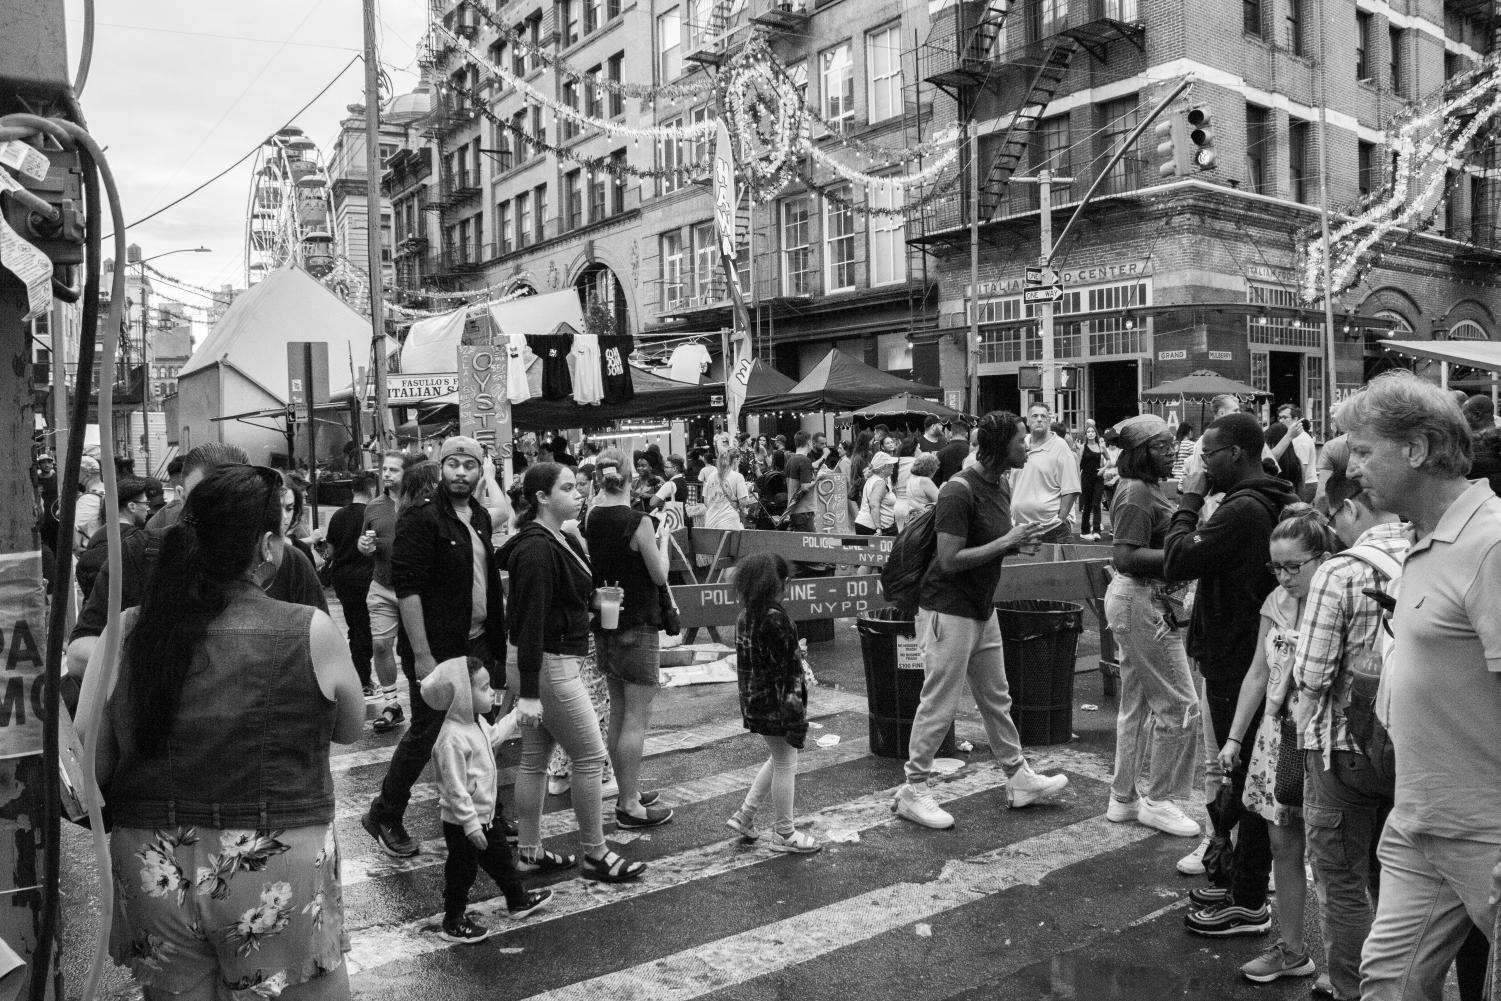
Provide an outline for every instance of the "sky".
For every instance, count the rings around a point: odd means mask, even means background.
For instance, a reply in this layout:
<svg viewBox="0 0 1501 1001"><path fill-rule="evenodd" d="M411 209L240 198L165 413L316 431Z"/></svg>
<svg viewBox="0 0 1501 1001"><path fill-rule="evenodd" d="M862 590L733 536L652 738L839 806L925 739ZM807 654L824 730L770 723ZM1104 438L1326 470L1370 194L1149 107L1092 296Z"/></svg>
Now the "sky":
<svg viewBox="0 0 1501 1001"><path fill-rule="evenodd" d="M90 132L101 144L118 183L127 224L155 211L215 175L262 142L335 77L363 45L361 0L137 0L121 4L98 1L92 66L80 99ZM251 184L253 158L178 206L128 231L127 241L141 245L143 258L183 248L208 247L213 253L180 253L153 262L153 267L191 284L217 290L223 284L243 285L246 204ZM418 82L415 50L426 25L426 0L376 0L381 63L398 94L411 90ZM328 157L348 104L363 103L363 64L356 60L325 95L294 120ZM70 65L78 65L83 23L83 0L65 0ZM160 284L157 293L196 306L205 300Z"/></svg>

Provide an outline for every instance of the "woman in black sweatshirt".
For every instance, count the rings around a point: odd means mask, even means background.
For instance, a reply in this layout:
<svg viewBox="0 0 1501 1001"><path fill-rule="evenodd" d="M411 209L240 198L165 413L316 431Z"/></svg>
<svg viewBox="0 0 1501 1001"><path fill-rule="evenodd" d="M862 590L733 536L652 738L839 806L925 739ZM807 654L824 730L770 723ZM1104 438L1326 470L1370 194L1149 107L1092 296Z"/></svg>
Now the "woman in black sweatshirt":
<svg viewBox="0 0 1501 1001"><path fill-rule="evenodd" d="M598 721L579 671L587 653L591 612L594 602L593 568L580 538L562 527L577 518L580 504L573 470L554 462L531 465L524 476L517 532L499 553L509 573L508 628L518 653L519 697L516 708L523 741L522 761L516 785L520 859L518 869L545 872L573 867L576 857L542 850L540 830L546 765L555 743L561 745L573 761L572 799L587 876L609 883L637 879L645 869L644 863L628 861L607 848L602 828L601 776L607 756Z"/></svg>

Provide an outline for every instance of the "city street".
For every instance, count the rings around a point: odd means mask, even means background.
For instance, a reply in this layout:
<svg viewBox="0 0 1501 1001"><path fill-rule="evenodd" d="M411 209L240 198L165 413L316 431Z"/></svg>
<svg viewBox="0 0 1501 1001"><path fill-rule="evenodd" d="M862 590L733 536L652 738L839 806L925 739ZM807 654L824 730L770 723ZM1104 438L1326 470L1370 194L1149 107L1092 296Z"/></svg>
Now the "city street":
<svg viewBox="0 0 1501 1001"><path fill-rule="evenodd" d="M666 689L658 696L648 743L645 779L677 813L672 823L647 832L607 832L614 847L651 865L639 884L609 887L567 874L548 883L556 893L548 908L521 924L508 921L494 885L481 875L472 896L474 918L501 933L477 946L452 946L433 934L441 908L442 846L434 787L418 785L406 821L424 853L399 863L378 852L357 819L380 782L397 735L369 735L333 758L353 988L361 999L559 998L648 999L982 999L1305 998L1310 978L1255 987L1234 971L1264 946L1262 937L1210 940L1190 937L1182 927L1184 893L1195 884L1172 867L1195 842L1105 822L1103 813L1113 752L1114 700L1103 697L1098 673L1077 674L1073 743L1032 751L1038 769L1065 771L1071 783L1059 803L1010 812L973 710L959 722L958 737L976 744L965 767L945 779L938 798L958 819L954 832L925 831L889 813L890 792L901 780L900 762L869 753L859 639L849 620L842 620L833 642L813 645L812 661L822 684L809 698L816 723L799 765L798 815L827 846L814 856L787 856L737 842L723 826L764 758L761 741L741 729L733 684ZM65 833L66 976L71 997L81 986L97 899L90 882L88 841L71 825ZM573 852L573 816L565 797L551 797L545 822L549 848ZM112 969L105 997L134 997L128 978ZM1080 670L1094 667L1094 637L1087 631L1080 643ZM502 798L509 810L514 767L502 772ZM505 747L502 766L516 765L519 743Z"/></svg>

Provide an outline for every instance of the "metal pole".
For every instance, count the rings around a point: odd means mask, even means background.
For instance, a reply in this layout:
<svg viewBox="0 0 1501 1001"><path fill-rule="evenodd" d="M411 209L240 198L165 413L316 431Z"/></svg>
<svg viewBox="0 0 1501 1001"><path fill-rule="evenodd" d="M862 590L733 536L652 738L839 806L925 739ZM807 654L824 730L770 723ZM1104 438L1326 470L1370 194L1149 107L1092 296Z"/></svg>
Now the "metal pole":
<svg viewBox="0 0 1501 1001"><path fill-rule="evenodd" d="M379 65L376 47L374 0L363 0L366 141L367 263L369 276L375 406L373 425L379 452L387 448L386 423L389 417L383 310L383 289L381 203L379 129Z"/></svg>
<svg viewBox="0 0 1501 1001"><path fill-rule="evenodd" d="M311 528L316 529L319 523L317 497L318 487L316 433L317 429L316 409L317 397L314 386L314 347L312 342L303 342L303 390L307 419L307 437L309 476L309 505L311 512Z"/></svg>
<svg viewBox="0 0 1501 1001"><path fill-rule="evenodd" d="M152 476L150 445L149 407L150 401L150 327L148 317L147 279L143 261L137 264L140 275L141 322L141 353L143 373L141 404L142 421L143 425L141 443L145 459L145 468L137 475Z"/></svg>
<svg viewBox="0 0 1501 1001"><path fill-rule="evenodd" d="M980 414L979 391L980 337L979 330L979 196L980 190L978 168L978 124L972 120L968 123L969 139L970 199L970 270L969 329L965 356L969 371L969 411L975 414Z"/></svg>
<svg viewBox="0 0 1501 1001"><path fill-rule="evenodd" d="M67 358L67 333L64 320L68 309L62 302L55 302L52 308L49 325L52 356L51 378L53 439L51 451L56 459L55 465L61 475L62 463L61 459L68 431L68 380L65 362Z"/></svg>
<svg viewBox="0 0 1501 1001"><path fill-rule="evenodd" d="M1042 401L1051 413L1056 414L1056 380L1054 344L1054 300L1049 300L1040 304L1041 352L1041 385ZM1045 167L1038 173L1040 240L1040 264L1045 268L1052 255L1052 227L1051 204L1052 172Z"/></svg>
<svg viewBox="0 0 1501 1001"><path fill-rule="evenodd" d="M1317 88L1320 160L1319 201L1321 232L1321 244L1324 266L1325 374L1327 387L1324 402L1324 413L1310 416L1328 437L1328 429L1325 422L1327 413L1334 405L1337 388L1335 329L1333 312L1332 259L1330 236L1328 195L1329 158L1327 136L1327 85L1325 65L1326 25L1324 0L1316 0L1319 59L1315 68Z"/></svg>

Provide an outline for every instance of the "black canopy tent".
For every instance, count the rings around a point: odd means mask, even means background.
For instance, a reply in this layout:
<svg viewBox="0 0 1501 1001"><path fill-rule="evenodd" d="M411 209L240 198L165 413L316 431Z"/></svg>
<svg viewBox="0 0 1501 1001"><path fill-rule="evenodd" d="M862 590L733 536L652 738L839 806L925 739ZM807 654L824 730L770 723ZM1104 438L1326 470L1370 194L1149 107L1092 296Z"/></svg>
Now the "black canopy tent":
<svg viewBox="0 0 1501 1001"><path fill-rule="evenodd" d="M762 409L757 405L764 399L784 395L796 385L796 381L757 359L753 363L747 383L746 397L741 411L754 412Z"/></svg>
<svg viewBox="0 0 1501 1001"><path fill-rule="evenodd" d="M761 398L753 404L748 398L745 410L755 412L778 411L848 411L884 401L903 393L919 396L937 396L942 392L939 388L902 379L870 366L834 348L820 361L808 375L785 393Z"/></svg>
<svg viewBox="0 0 1501 1001"><path fill-rule="evenodd" d="M582 406L571 399L553 401L535 398L511 406L512 427L517 431L538 430L556 428L596 428L624 420L656 419L661 420L685 419L710 413L724 408L724 388L722 384L693 385L659 377L642 368L632 366L633 398L625 402ZM458 406L455 393L417 405L420 425L459 421Z"/></svg>

